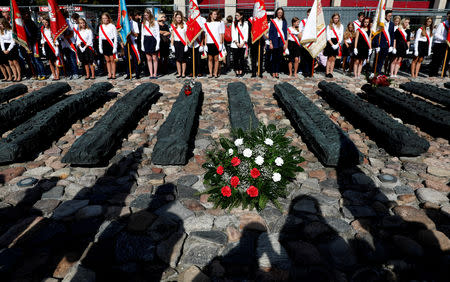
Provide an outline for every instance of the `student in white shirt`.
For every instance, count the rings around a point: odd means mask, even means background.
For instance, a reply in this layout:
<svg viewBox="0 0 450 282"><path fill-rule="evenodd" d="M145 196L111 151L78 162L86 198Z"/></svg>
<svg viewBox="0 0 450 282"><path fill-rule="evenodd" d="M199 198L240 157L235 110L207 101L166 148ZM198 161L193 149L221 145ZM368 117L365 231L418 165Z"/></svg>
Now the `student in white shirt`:
<svg viewBox="0 0 450 282"><path fill-rule="evenodd" d="M205 24L205 38L206 46L205 46L208 56L209 78L218 77L219 65L219 58L220 54L224 48L224 40L225 26L220 17L219 10L211 10Z"/></svg>
<svg viewBox="0 0 450 282"><path fill-rule="evenodd" d="M101 20L102 22L99 28L99 49L100 53L104 55L106 63L108 74L108 79L116 79L116 63L117 45L118 35L116 27L112 22L111 16L106 12L102 14Z"/></svg>
<svg viewBox="0 0 450 282"><path fill-rule="evenodd" d="M11 27L9 23L5 17L0 20L0 42L1 46L0 53L0 68L4 78L3 82L4 81L12 81L12 74L14 74L14 81L16 81L17 77L16 69L15 65L11 59L16 56L12 53L18 52L15 47L15 43L12 37Z"/></svg>
<svg viewBox="0 0 450 282"><path fill-rule="evenodd" d="M53 78L53 82L59 80L59 68L58 63L60 53L59 50L59 44L57 39L55 43L50 27L50 20L48 17L44 17L42 21L41 36L42 54L48 59Z"/></svg>
<svg viewBox="0 0 450 282"><path fill-rule="evenodd" d="M76 38L77 38L76 43L78 51L79 58L85 69L86 75L85 80L91 79L95 79L95 72L94 59L93 38L93 33L87 24L86 20L83 18L78 18L78 32Z"/></svg>
<svg viewBox="0 0 450 282"><path fill-rule="evenodd" d="M289 70L289 77L290 77L294 76L295 78L299 77L297 75L299 63L300 51L300 40L299 36L300 32L300 22L299 18L293 16L292 21L292 26L288 28L288 44L289 56L290 58L288 66ZM294 71L293 73L293 69L294 67Z"/></svg>
<svg viewBox="0 0 450 282"><path fill-rule="evenodd" d="M141 49L145 54L150 75L150 79L157 78L158 60L158 52L160 48L160 32L159 25L156 21L150 9L146 9L144 13L144 17L141 28Z"/></svg>
<svg viewBox="0 0 450 282"><path fill-rule="evenodd" d="M434 31L432 53L433 53L431 62L429 65L429 76L441 76L442 72L441 71L441 66L444 65L444 73L446 73L448 69L448 63L450 59L449 55L445 56L446 51L449 48L446 41L448 33L450 29L450 11L448 11L446 19L442 18L442 22L438 25L437 24ZM444 63L444 58L446 59Z"/></svg>
<svg viewBox="0 0 450 282"><path fill-rule="evenodd" d="M359 12L358 15L358 19L354 21L353 20L354 30L358 30L358 28L360 28L365 17L365 16L364 12Z"/></svg>
<svg viewBox="0 0 450 282"><path fill-rule="evenodd" d="M432 35L433 20L431 17L427 17L424 24L416 31L414 47L414 58L411 64L411 77L416 78L418 75L424 57L429 56L431 52L432 39L433 33Z"/></svg>
<svg viewBox="0 0 450 282"><path fill-rule="evenodd" d="M336 57L342 56L342 47L343 41L344 27L340 21L340 14L336 13L332 15L330 20L330 24L328 25L326 30L327 34L327 45L324 51L324 55L328 57L326 67L326 77L331 78L333 77L332 73L333 73Z"/></svg>
<svg viewBox="0 0 450 282"><path fill-rule="evenodd" d="M177 70L177 74L178 72L177 78L185 78L186 65L186 61L188 56L187 52L188 50L186 34L187 26L184 21L184 17L182 11L176 11L173 17L173 21L171 25L171 48L175 55Z"/></svg>
<svg viewBox="0 0 450 282"><path fill-rule="evenodd" d="M235 15L235 20L232 24L231 30L232 36L231 48L233 53L233 59L234 69L237 77L244 77L243 71L243 67L245 66L245 53L248 46L247 41L248 43L248 38L249 30L248 23L244 19L244 15L242 11L237 11Z"/></svg>

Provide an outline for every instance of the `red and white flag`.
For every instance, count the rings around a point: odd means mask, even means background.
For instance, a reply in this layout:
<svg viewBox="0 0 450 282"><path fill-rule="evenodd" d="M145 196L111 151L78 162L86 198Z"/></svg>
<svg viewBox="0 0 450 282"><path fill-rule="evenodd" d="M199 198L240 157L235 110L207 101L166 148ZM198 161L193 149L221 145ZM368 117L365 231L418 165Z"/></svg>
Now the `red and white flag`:
<svg viewBox="0 0 450 282"><path fill-rule="evenodd" d="M252 43L254 43L267 31L269 27L268 25L266 8L264 2L264 0L255 0L252 20L251 25L252 23L251 35L252 33Z"/></svg>
<svg viewBox="0 0 450 282"><path fill-rule="evenodd" d="M53 37L53 40L56 41L57 39L68 27L66 20L59 9L59 7L56 1L57 0L48 0L49 14L50 22L50 26Z"/></svg>
<svg viewBox="0 0 450 282"><path fill-rule="evenodd" d="M30 52L29 47L28 47L26 31L25 30L21 16L16 0L11 0L11 5L10 9L12 17L12 21L13 37L15 41L26 49L29 54Z"/></svg>
<svg viewBox="0 0 450 282"><path fill-rule="evenodd" d="M201 33L203 29L205 23L205 19L204 18L200 16L200 10L198 5L197 0L189 0L189 14L187 22L187 26L186 37L189 45L191 45L197 38Z"/></svg>
<svg viewBox="0 0 450 282"><path fill-rule="evenodd" d="M315 0L305 26L302 34L301 43L307 50L313 58L316 58L319 54L326 46L327 41L326 38L326 28L323 11L321 5L321 1Z"/></svg>

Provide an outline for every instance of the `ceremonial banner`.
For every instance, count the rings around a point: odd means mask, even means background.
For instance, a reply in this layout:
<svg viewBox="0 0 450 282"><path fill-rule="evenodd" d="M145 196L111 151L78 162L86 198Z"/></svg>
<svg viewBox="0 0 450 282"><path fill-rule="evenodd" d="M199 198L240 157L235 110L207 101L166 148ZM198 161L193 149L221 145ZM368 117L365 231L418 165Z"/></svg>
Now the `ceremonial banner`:
<svg viewBox="0 0 450 282"><path fill-rule="evenodd" d="M373 37L380 33L384 30L385 20L385 16L386 4L387 0L379 0L379 2L376 10L371 29L371 36Z"/></svg>
<svg viewBox="0 0 450 282"><path fill-rule="evenodd" d="M186 34L187 40L189 45L192 44L201 33L204 25L204 20L205 19L200 16L200 12L197 0L189 0L189 14L187 24L187 29Z"/></svg>
<svg viewBox="0 0 450 282"><path fill-rule="evenodd" d="M125 0L119 0L119 7L117 25L117 29L121 38L123 43L126 44L128 35L131 33L130 22L127 11Z"/></svg>
<svg viewBox="0 0 450 282"><path fill-rule="evenodd" d="M252 27L251 31L252 37L252 43L255 43L268 29L269 28L267 18L267 14L264 2L264 0L255 0L253 14L252 23L251 21Z"/></svg>
<svg viewBox="0 0 450 282"><path fill-rule="evenodd" d="M323 11L321 5L321 1L315 0L303 31L301 40L301 44L303 45L313 58L316 58L319 54L326 46L327 41L326 38L326 28Z"/></svg>
<svg viewBox="0 0 450 282"><path fill-rule="evenodd" d="M16 2L16 0L11 0L11 5L10 9L11 13L12 25L13 37L16 42L26 49L29 54L30 52L27 41L27 37L26 33L18 6Z"/></svg>
<svg viewBox="0 0 450 282"><path fill-rule="evenodd" d="M59 9L59 7L56 1L57 0L48 0L49 14L50 22L50 26L53 37L53 39L55 43L58 38L68 27L66 20Z"/></svg>

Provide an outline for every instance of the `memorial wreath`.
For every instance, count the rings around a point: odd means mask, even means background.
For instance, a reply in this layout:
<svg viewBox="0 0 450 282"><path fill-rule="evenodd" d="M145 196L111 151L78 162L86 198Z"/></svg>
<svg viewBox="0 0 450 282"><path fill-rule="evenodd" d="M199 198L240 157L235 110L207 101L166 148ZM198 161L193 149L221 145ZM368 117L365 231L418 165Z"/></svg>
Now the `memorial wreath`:
<svg viewBox="0 0 450 282"><path fill-rule="evenodd" d="M205 183L209 188L203 194L209 194L209 201L214 202L215 207L228 208L238 207L247 208L260 210L264 209L269 200L281 211L281 207L277 199L281 197L286 197L286 186L295 179L296 173L304 170L298 165L305 160L300 155L301 151L291 145L291 139L285 137L286 129L278 129L273 125L266 126L261 125L254 130L246 131L240 129L232 132L235 141L225 138L220 138L220 144L216 143L214 150L208 151L208 160L203 166L207 171L204 178Z"/></svg>

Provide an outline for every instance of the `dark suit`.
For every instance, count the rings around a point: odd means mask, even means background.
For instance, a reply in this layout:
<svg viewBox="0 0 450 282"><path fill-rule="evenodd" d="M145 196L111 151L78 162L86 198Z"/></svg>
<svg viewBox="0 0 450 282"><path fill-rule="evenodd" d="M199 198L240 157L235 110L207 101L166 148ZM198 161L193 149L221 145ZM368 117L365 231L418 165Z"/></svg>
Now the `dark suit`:
<svg viewBox="0 0 450 282"><path fill-rule="evenodd" d="M394 35L394 24L393 22L389 22L387 26L387 28L390 39L386 38L386 36L383 32L374 37L372 44L373 48L381 47L380 48L376 69L376 73L381 73L382 66L384 65L385 60L388 55L390 46L391 47L393 47ZM380 44L377 43L380 42Z"/></svg>
<svg viewBox="0 0 450 282"><path fill-rule="evenodd" d="M272 41L272 47L273 45L271 62L272 66L272 73L279 73L281 62L282 61L283 47L284 46L282 38L279 35L278 31L274 23L271 20L270 24L269 33L269 40ZM287 24L286 20L283 20L283 24L281 32L282 32L285 39L286 41L287 39Z"/></svg>

